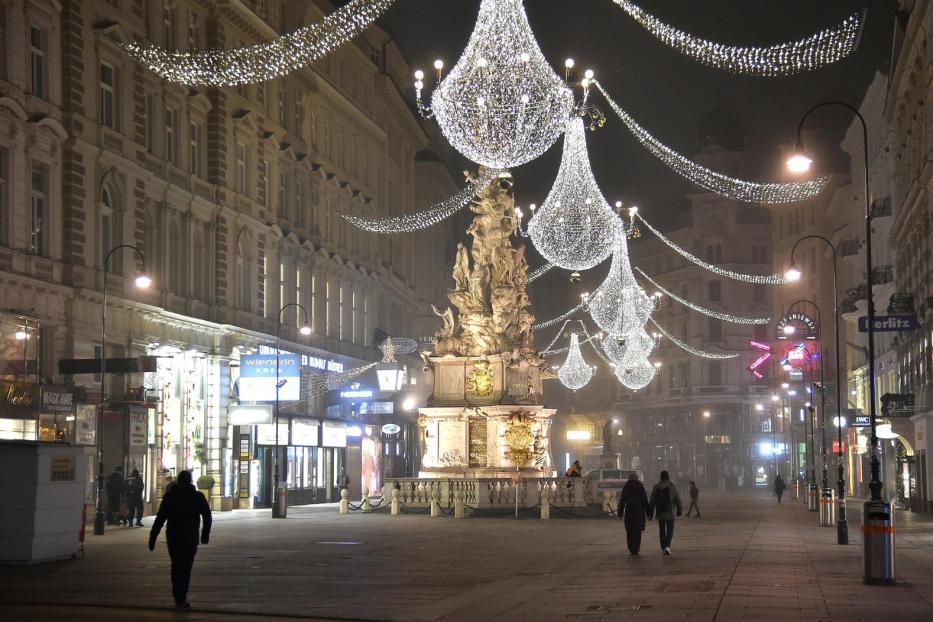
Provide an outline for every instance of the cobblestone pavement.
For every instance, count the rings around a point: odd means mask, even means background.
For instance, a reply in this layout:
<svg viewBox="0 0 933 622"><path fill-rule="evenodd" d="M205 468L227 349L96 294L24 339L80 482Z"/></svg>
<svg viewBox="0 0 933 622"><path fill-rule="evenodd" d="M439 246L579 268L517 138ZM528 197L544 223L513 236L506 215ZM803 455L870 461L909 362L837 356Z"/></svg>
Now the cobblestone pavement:
<svg viewBox="0 0 933 622"><path fill-rule="evenodd" d="M189 598L195 610L181 615L165 609L171 604L167 553L162 541L154 553L146 550L148 528L111 528L104 537L88 536L84 559L25 567L0 568L0 611L4 620L223 620L253 622L263 617L408 621L685 619L692 620L933 620L933 522L905 513L898 514L898 585L889 587L862 585L858 503L850 504L850 546L835 545L835 528L819 528L817 513L807 513L801 502L787 499L780 505L765 493L757 495L701 495L702 519L677 519L672 557L660 556L655 524L645 533L641 557L628 556L622 524L616 519L517 520L508 518L433 519L423 515L337 514L335 506L290 508L288 520L271 520L268 510L216 514L211 544L199 549Z"/></svg>

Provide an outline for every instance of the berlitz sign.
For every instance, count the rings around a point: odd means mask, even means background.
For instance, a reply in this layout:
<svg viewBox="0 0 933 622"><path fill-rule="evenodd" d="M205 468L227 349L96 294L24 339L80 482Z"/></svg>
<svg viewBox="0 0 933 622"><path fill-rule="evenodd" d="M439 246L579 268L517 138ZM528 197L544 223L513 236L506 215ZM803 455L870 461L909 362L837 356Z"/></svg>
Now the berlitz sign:
<svg viewBox="0 0 933 622"><path fill-rule="evenodd" d="M873 331L878 332L886 332L909 331L917 330L919 326L916 315L912 314L902 314L898 315L874 316ZM868 318L864 316L858 318L858 328L859 332L868 332Z"/></svg>

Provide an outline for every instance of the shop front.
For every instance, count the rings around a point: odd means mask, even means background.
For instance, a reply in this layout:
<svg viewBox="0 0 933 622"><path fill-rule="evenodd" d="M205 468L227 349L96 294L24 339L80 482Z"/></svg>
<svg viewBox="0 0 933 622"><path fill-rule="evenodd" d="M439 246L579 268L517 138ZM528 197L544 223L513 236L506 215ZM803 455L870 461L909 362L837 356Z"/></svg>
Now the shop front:
<svg viewBox="0 0 933 622"><path fill-rule="evenodd" d="M40 405L39 385L31 383L4 380L0 380L0 439L11 440L34 441L38 439L38 425Z"/></svg>

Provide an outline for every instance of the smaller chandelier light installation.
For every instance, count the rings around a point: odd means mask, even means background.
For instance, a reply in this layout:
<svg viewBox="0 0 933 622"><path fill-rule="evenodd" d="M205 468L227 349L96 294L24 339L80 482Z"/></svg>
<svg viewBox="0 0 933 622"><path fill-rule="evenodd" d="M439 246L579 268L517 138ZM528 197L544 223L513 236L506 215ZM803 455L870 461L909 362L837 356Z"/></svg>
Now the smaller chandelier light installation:
<svg viewBox="0 0 933 622"><path fill-rule="evenodd" d="M579 337L577 333L570 334L570 347L566 358L563 364L557 369L557 377L564 386L574 391L581 389L589 383L594 373L594 368L589 366L583 358L580 348Z"/></svg>
<svg viewBox="0 0 933 622"><path fill-rule="evenodd" d="M613 242L621 228L620 221L602 194L593 176L586 147L584 119L575 117L569 121L564 139L563 155L557 177L544 203L533 214L528 225L528 233L536 249L549 262L569 270L585 270L593 267L605 260L613 250Z"/></svg>
<svg viewBox="0 0 933 622"><path fill-rule="evenodd" d="M669 25L643 10L630 0L612 0L618 6L662 43L704 65L734 73L763 77L785 76L810 71L841 60L853 52L857 45L862 19L862 13L852 14L835 27L824 30L797 41L781 43L765 47L731 46L699 38Z"/></svg>
<svg viewBox="0 0 933 622"><path fill-rule="evenodd" d="M657 367L645 358L641 358L632 365L616 368L615 374L620 383L627 388L631 390L640 390L649 384L654 378L657 372Z"/></svg>
<svg viewBox="0 0 933 622"><path fill-rule="evenodd" d="M644 326L654 308L654 300L641 289L634 278L628 256L626 236L621 234L616 236L615 248L608 276L605 280L586 302L587 309L595 323L608 335L619 337L627 337Z"/></svg>
<svg viewBox="0 0 933 622"><path fill-rule="evenodd" d="M435 61L439 83L432 95L430 109L422 104L424 72L415 72L416 95L419 108L425 116L434 115L443 134L457 151L474 162L494 168L512 168L537 158L553 144L563 131L573 106L572 92L547 62L534 37L521 0L482 0L476 24L467 46L456 65L446 77L442 76L443 62Z"/></svg>

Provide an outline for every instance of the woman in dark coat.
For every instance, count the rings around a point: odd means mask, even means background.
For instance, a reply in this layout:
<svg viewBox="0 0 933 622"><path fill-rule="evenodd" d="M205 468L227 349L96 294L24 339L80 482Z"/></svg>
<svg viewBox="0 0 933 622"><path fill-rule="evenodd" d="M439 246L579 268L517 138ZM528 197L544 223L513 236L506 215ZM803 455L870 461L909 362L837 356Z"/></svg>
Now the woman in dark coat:
<svg viewBox="0 0 933 622"><path fill-rule="evenodd" d="M624 523L627 534L627 545L631 555L639 555L642 533L645 529L646 521L651 519L649 503L645 487L638 479L637 473L630 473L628 481L622 489L617 513L620 518L624 518Z"/></svg>

